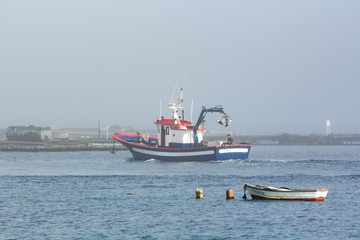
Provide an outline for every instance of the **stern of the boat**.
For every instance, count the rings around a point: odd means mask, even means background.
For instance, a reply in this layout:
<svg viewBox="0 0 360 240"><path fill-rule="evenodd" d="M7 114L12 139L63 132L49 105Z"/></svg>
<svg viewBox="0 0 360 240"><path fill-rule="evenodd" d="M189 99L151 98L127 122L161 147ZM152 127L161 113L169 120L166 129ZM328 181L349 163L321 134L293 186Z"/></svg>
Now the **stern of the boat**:
<svg viewBox="0 0 360 240"><path fill-rule="evenodd" d="M234 145L218 146L216 148L216 160L218 161L231 160L248 159L251 147L251 145L249 144L238 144Z"/></svg>

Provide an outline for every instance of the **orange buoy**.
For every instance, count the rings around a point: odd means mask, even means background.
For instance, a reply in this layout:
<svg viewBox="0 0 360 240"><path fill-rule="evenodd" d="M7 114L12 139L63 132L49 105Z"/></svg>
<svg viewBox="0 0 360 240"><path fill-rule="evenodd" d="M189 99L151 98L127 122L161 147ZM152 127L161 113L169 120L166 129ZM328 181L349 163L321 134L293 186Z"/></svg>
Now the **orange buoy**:
<svg viewBox="0 0 360 240"><path fill-rule="evenodd" d="M234 190L232 189L230 189L226 191L226 195L227 199L234 199Z"/></svg>

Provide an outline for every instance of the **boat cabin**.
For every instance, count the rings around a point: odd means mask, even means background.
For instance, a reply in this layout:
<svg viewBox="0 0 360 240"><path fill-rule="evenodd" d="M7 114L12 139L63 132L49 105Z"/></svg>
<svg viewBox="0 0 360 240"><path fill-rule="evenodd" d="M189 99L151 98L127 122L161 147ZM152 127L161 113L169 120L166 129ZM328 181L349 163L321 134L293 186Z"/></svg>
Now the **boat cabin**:
<svg viewBox="0 0 360 240"><path fill-rule="evenodd" d="M194 148L194 127L189 121L181 120L177 117L170 119L164 119L163 117L160 119L153 123L157 125L157 134L159 147L182 148ZM206 132L206 128L199 128L197 132L198 140L200 143L203 139L204 133Z"/></svg>
<svg viewBox="0 0 360 240"><path fill-rule="evenodd" d="M178 100L177 104L173 103L168 103L168 108L172 113L172 119L164 119L164 117L160 117L154 124L157 124L158 147L181 148L189 148L200 147L204 146L203 142L203 138L206 131L206 128L200 128L201 123L203 122L206 115L208 113L218 112L223 114L223 120L218 120L219 124L226 126L230 124L231 120L227 114L223 110L221 106L211 108L207 108L203 107L197 121L194 125L191 122L184 120L184 111L182 111L182 121L178 114L178 110L183 109L183 105L182 94L183 89L181 88L180 100Z"/></svg>

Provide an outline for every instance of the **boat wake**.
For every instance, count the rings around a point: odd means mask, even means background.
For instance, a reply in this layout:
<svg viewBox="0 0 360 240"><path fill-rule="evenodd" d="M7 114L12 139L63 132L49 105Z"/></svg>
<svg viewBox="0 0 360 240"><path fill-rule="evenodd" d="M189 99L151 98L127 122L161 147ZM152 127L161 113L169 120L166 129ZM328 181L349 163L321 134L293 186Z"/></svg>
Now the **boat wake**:
<svg viewBox="0 0 360 240"><path fill-rule="evenodd" d="M143 161L145 162L154 162L158 160L152 158L150 159Z"/></svg>
<svg viewBox="0 0 360 240"><path fill-rule="evenodd" d="M282 159L247 159L249 160L245 160L245 162L254 163L284 163L288 162L288 160Z"/></svg>
<svg viewBox="0 0 360 240"><path fill-rule="evenodd" d="M288 160L280 159L244 159L246 160L240 159L228 159L230 160L219 161L215 161L213 162L220 163L284 163L288 162Z"/></svg>

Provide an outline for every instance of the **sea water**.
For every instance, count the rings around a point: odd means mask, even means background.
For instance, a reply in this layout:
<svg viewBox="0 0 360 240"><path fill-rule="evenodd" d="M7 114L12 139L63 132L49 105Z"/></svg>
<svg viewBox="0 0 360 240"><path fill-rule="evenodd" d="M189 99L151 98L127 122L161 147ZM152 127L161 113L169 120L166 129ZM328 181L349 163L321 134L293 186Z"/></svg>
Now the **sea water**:
<svg viewBox="0 0 360 240"><path fill-rule="evenodd" d="M128 151L122 151L114 155L108 152L66 152L42 153L0 152L0 239L360 239L360 146L253 146L248 160L219 162L189 162L167 163L154 160L144 161L134 161ZM245 183L304 189L329 188L329 192L324 202L272 201L251 200L249 194L244 201L242 188ZM203 188L204 199L195 199L195 188ZM235 200L226 200L226 189L234 189Z"/></svg>

